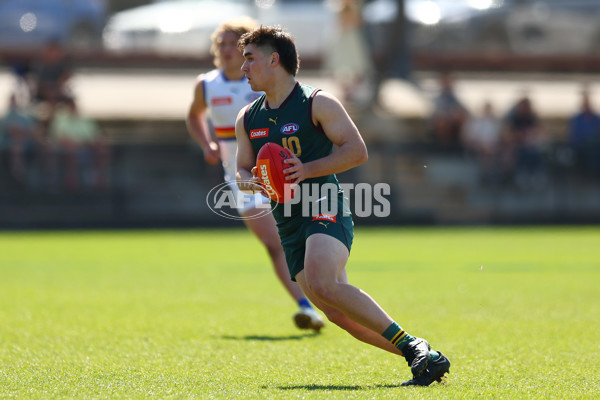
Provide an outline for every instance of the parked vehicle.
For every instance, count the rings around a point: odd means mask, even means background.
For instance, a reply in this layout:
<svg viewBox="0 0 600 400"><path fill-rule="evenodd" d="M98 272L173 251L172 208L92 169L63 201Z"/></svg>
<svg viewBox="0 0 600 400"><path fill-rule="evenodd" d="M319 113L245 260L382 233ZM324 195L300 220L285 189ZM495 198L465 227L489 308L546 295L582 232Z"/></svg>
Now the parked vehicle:
<svg viewBox="0 0 600 400"><path fill-rule="evenodd" d="M408 44L413 50L429 52L512 52L516 54L586 54L600 49L600 1L596 0L405 0L405 14L407 18ZM263 24L279 24L294 35L301 55L306 58L320 58L327 51L337 19L332 4L336 0L155 0L154 3L118 12L111 17L104 31L104 46L109 51L126 53L146 52L170 55L208 56L211 32L225 19L241 15L251 16ZM363 11L368 39L374 53L380 54L397 15L397 2L393 0L366 0Z"/></svg>
<svg viewBox="0 0 600 400"><path fill-rule="evenodd" d="M430 51L458 52L462 51L484 53L499 51L527 55L556 54L588 54L600 50L600 2L596 0L468 0L473 7L455 14L452 18L441 16L436 24L413 26L411 31L413 48Z"/></svg>
<svg viewBox="0 0 600 400"><path fill-rule="evenodd" d="M505 29L511 50L517 53L528 54L587 54L600 51L600 2L595 0L513 0L505 3L505 7L511 7L511 11L506 19Z"/></svg>
<svg viewBox="0 0 600 400"><path fill-rule="evenodd" d="M56 41L68 48L74 50L83 50L96 49L102 46L102 33L107 17L105 0L0 0L0 49L39 50L49 41Z"/></svg>
<svg viewBox="0 0 600 400"><path fill-rule="evenodd" d="M151 52L166 55L185 55L201 57L208 57L210 45L210 35L219 24L227 19L243 15L251 16L264 25L280 25L294 35L299 52L305 57L320 56L327 48L327 39L333 33L335 16L333 10L322 0L279 0L275 1L261 0L172 0L163 1L118 12L111 17L104 31L104 44L107 51L120 52Z"/></svg>

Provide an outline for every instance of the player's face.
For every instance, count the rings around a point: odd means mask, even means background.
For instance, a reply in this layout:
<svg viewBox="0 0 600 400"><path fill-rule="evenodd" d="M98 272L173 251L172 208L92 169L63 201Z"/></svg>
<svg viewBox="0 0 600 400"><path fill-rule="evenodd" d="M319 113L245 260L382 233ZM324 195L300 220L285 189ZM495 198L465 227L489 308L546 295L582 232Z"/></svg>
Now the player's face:
<svg viewBox="0 0 600 400"><path fill-rule="evenodd" d="M245 47L243 53L244 61L241 68L245 75L251 87L255 91L264 91L269 75L269 65L271 61L270 55L264 54L256 45L250 44Z"/></svg>
<svg viewBox="0 0 600 400"><path fill-rule="evenodd" d="M241 53L237 47L238 36L233 32L226 31L219 35L216 40L217 47L216 54L220 62L221 67L224 69L238 69L244 60Z"/></svg>

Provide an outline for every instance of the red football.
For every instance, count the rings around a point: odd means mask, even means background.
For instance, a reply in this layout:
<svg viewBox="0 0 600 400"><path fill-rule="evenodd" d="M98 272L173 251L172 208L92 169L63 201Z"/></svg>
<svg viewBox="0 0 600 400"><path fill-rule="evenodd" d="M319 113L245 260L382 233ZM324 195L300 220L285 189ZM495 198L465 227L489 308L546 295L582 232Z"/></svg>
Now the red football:
<svg viewBox="0 0 600 400"><path fill-rule="evenodd" d="M292 157L291 151L275 143L269 142L261 147L257 155L256 165L257 169L257 175L261 178L262 184L267 195L270 199L280 203L285 203L291 200L295 196L292 190L285 194L284 184L289 182L282 171L290 165L283 162L285 160Z"/></svg>

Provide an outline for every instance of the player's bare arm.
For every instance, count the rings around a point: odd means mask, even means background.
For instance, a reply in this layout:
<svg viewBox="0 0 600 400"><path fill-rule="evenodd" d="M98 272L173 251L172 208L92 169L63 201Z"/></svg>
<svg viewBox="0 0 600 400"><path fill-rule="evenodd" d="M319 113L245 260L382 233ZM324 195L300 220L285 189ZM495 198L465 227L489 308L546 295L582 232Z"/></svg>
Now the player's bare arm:
<svg viewBox="0 0 600 400"><path fill-rule="evenodd" d="M261 188L255 184L249 183L252 182L260 183L260 179L254 176L253 172L256 162L256 156L249 139L244 124L245 107L239 113L236 120L235 130L237 143L236 166L236 177L238 186L242 191L254 193Z"/></svg>
<svg viewBox="0 0 600 400"><path fill-rule="evenodd" d="M303 164L298 158L293 158L287 161L291 166L284 171L288 176L296 184L308 178L328 175L342 172L357 166L367 161L368 155L366 146L357 128L338 99L326 92L320 91L315 96L312 107L313 119L316 125L321 125L326 135L337 148L329 156Z"/></svg>
<svg viewBox="0 0 600 400"><path fill-rule="evenodd" d="M196 82L192 104L190 106L186 120L187 127L190 134L199 145L203 151L206 162L210 164L217 164L220 159L218 145L212 138L206 121L207 105L204 99L203 78L198 78Z"/></svg>

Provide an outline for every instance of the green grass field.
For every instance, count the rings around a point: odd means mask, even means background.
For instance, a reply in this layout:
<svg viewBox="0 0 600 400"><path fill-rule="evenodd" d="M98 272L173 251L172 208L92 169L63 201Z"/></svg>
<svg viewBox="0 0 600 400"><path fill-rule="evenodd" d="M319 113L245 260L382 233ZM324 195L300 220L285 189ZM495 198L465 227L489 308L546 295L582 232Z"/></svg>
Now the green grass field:
<svg viewBox="0 0 600 400"><path fill-rule="evenodd" d="M290 319L296 308L276 280L262 246L245 230L139 231L113 232L0 232L0 399L78 399L180 398L265 399L317 398L322 399L533 399L600 398L600 227L535 228L358 228L348 268L350 281L369 293L410 333L425 337L450 358L453 364L445 385L411 388L398 386L411 375L403 359L358 342L330 323L319 336L297 330Z"/></svg>

